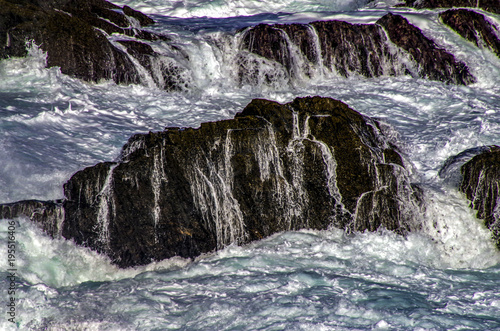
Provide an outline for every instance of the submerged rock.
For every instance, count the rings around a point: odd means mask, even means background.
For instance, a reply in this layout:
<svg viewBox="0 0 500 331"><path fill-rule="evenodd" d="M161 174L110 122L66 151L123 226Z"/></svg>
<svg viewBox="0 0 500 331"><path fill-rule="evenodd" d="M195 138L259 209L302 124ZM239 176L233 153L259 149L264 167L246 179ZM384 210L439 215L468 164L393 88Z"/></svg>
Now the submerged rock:
<svg viewBox="0 0 500 331"><path fill-rule="evenodd" d="M464 38L472 42L477 46L487 48L493 52L500 58L500 32L496 26L487 20L484 15L471 10L461 9L456 9L454 10L450 10L440 13L440 19L447 25L459 34Z"/></svg>
<svg viewBox="0 0 500 331"><path fill-rule="evenodd" d="M485 225L490 229L493 238L498 248L500 248L500 151L500 147L496 146L491 146L486 151L475 156L461 167L461 171L463 178L459 187L460 191L465 193L467 198L471 201L471 208L477 210L477 218L484 219Z"/></svg>
<svg viewBox="0 0 500 331"><path fill-rule="evenodd" d="M356 75L367 77L376 77L384 75L409 75L456 84L467 85L475 81L465 64L456 60L453 55L440 48L417 28L400 15L387 14L374 24L353 24L341 21L319 21L308 24L273 25L261 24L243 31L241 49L252 54L258 55L260 59L243 54L239 60L239 80L241 84L256 84L257 79L263 75L258 68L271 68L264 79L267 84L274 79L300 78L300 73L310 77L314 71L324 68L345 77Z"/></svg>
<svg viewBox="0 0 500 331"><path fill-rule="evenodd" d="M412 185L402 157L394 146L386 140L377 122L363 116L339 101L318 97L307 97L285 104L260 99L254 100L231 120L203 123L200 128L168 128L164 131L133 136L124 147L119 161L102 163L76 173L64 186L63 221L57 219L58 234L105 254L121 267L140 265L174 256L193 257L233 244L244 244L282 231L304 229L326 229L333 226L351 231L376 231L380 226L402 234L420 227L415 215L419 212L420 191Z"/></svg>

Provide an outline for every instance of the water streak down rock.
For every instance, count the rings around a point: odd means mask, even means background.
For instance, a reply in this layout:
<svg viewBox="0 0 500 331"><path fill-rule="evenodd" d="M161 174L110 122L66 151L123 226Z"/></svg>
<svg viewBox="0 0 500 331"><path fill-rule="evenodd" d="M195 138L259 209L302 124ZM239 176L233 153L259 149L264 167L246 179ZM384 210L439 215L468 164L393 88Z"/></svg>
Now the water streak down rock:
<svg viewBox="0 0 500 331"><path fill-rule="evenodd" d="M471 201L471 208L477 210L477 217L484 220L485 224L492 233L492 237L499 249L500 247L500 147L496 146L491 146L484 152L474 157L461 167L462 179L459 189L466 194L467 198Z"/></svg>
<svg viewBox="0 0 500 331"><path fill-rule="evenodd" d="M419 228L418 217L420 192L411 182L403 160L394 145L386 140L378 123L356 112L341 102L329 98L307 97L285 104L260 99L254 100L231 120L203 123L200 128L168 128L164 131L132 136L124 147L119 161L99 164L76 173L64 186L63 221L57 231L64 237L108 255L121 267L140 265L174 256L193 257L233 244L244 244L285 230L341 228L351 231L377 230L381 226L402 234ZM0 206L0 212L8 207Z"/></svg>

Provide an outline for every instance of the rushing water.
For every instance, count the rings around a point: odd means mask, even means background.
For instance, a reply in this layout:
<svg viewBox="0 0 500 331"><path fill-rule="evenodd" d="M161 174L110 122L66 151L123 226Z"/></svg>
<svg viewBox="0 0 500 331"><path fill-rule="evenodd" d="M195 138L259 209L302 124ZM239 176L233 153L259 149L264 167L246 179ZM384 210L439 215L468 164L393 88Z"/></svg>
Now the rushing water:
<svg viewBox="0 0 500 331"><path fill-rule="evenodd" d="M262 97L286 103L298 96L319 95L340 99L359 112L379 119L386 124L388 133L401 147L412 164L415 179L424 189L427 207L422 219L423 231L403 237L385 231L347 235L339 230L286 232L243 247L229 246L216 253L190 261L176 258L133 269L120 270L96 253L61 239L52 240L25 219L16 219L17 325L22 330L156 330L172 329L195 330L361 330L368 329L429 330L500 330L500 254L489 241L489 233L475 217L463 195L438 176L438 171L448 157L477 146L499 144L500 120L500 60L487 50L480 50L439 24L436 11L415 11L392 8L467 63L478 82L470 86L457 86L403 76L369 79L356 77L344 78L318 70L311 78L279 81L271 86L262 84L237 86L233 80L231 59L234 40L225 34L261 22L308 22L321 19L340 19L358 23L371 23L389 11L382 7L346 12L361 7L367 1L201 1L124 0L117 4L131 6L151 14L160 23L151 28L158 32L168 33L192 61L185 64L190 87L184 92L166 92L153 86L120 86L110 82L88 83L62 75L58 68L45 68L45 55L33 45L30 57L0 61L0 203L29 199L62 199L62 184L76 171L99 162L116 159L121 147L133 133L160 130L167 126L198 126L201 122L231 118L255 97ZM0 262L2 313L6 307L9 286L7 252L8 222L0 223L2 255ZM4 312L0 318L0 330L14 327ZM500 16L488 14L491 21L499 23Z"/></svg>

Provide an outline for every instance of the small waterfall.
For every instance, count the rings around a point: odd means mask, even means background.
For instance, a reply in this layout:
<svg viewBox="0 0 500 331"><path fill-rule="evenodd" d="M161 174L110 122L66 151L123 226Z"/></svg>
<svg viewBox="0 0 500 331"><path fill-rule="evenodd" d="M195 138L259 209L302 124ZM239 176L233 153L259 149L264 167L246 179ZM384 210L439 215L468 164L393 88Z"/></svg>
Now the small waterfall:
<svg viewBox="0 0 500 331"><path fill-rule="evenodd" d="M113 171L117 164L110 165L109 171L101 189L97 197L99 199L97 215L97 222L95 225L95 230L98 234L98 240L101 244L104 251L109 251L110 237L109 232L110 218L114 217L115 210L113 194L113 183L112 177ZM101 182L98 179L97 183Z"/></svg>
<svg viewBox="0 0 500 331"><path fill-rule="evenodd" d="M370 154L367 160L378 160L378 165L371 161L367 163L375 179L373 190L363 193L358 199L354 216L353 229L366 228L375 230L382 224L391 230L396 229L403 229L403 231L412 231L420 228L420 220L423 214L424 208L422 201L423 193L419 187L412 184L412 170L410 162L406 161L398 154L396 158L387 151L393 151L391 138L383 134L379 124L368 118L365 118L366 123L372 128L373 136L365 135L356 126L352 127L367 147Z"/></svg>
<svg viewBox="0 0 500 331"><path fill-rule="evenodd" d="M275 133L271 123L268 123L265 130L258 135L254 153L259 167L261 182L272 180L273 199L277 210L273 211L279 216L277 220L282 224L282 228L290 230L299 222L302 222L303 211L307 203L307 194L304 190L303 179L303 159L302 148L293 145L292 140L287 148L288 158L292 163L288 170L291 175L291 181L286 178L285 173L287 170L284 164L283 157L280 153Z"/></svg>
<svg viewBox="0 0 500 331"><path fill-rule="evenodd" d="M227 245L236 244L243 242L246 236L244 228L243 217L238 201L234 197L232 192L233 188L233 173L231 164L232 150L233 146L231 136L232 130L228 130L221 152L222 157L214 153L214 160L211 155L205 155L204 160L198 160L191 172L191 190L196 207L200 211L205 222L209 228L215 227L215 231L217 240L217 248L220 249Z"/></svg>
<svg viewBox="0 0 500 331"><path fill-rule="evenodd" d="M326 174L327 180L328 190L330 194L334 199L336 204L336 210L340 210L346 212L344 205L342 203L342 197L339 190L337 186L337 172L336 174L337 164L334 155L330 147L326 144L313 138L312 141L320 147L322 154L323 161L326 167Z"/></svg>
<svg viewBox="0 0 500 331"><path fill-rule="evenodd" d="M294 139L302 142L306 140L317 146L321 152L321 156L325 167L325 174L324 172L327 187L330 195L333 199L335 204L335 209L332 217L343 214L350 214L342 203L342 198L337 183L337 163L334 155L334 151L325 143L315 138L311 133L309 123L311 116L307 115L304 120L303 127L301 131L299 120L299 115L297 112L293 112L294 124ZM329 115L313 115L313 117L329 117ZM302 171L306 171L303 168Z"/></svg>
<svg viewBox="0 0 500 331"><path fill-rule="evenodd" d="M319 38L318 33L314 27L313 25L307 24L306 25L308 32L311 37L312 44L314 45L314 50L316 63L316 67L314 73L314 75L320 77L318 78L322 78L325 74L324 70L325 68L323 62L323 57L321 48L321 44Z"/></svg>
<svg viewBox="0 0 500 331"><path fill-rule="evenodd" d="M57 208L55 212L55 219L54 223L56 224L56 232L54 235L55 238L62 238L62 233L64 224L65 216L65 212L64 208L60 207L61 208Z"/></svg>
<svg viewBox="0 0 500 331"><path fill-rule="evenodd" d="M154 205L152 213L154 222L155 234L155 243L158 243L157 230L158 225L160 220L161 208L160 204L161 190L161 185L167 183L167 179L164 166L165 165L164 156L164 148L161 144L159 148L160 149L159 153L157 152L154 153L152 174L151 175L151 184L154 197Z"/></svg>
<svg viewBox="0 0 500 331"><path fill-rule="evenodd" d="M307 221L304 216L304 209L307 205L309 199L307 193L304 189L304 159L305 147L303 143L304 137L301 132L298 113L292 110L293 120L293 125L292 138L289 142L287 148L288 160L290 165L289 167L289 171L291 175L290 191L291 193L287 196L288 202L292 208L289 208L289 213L287 218L291 225L292 219L294 223Z"/></svg>
<svg viewBox="0 0 500 331"><path fill-rule="evenodd" d="M143 150L146 155L148 155L148 150L146 147L145 140L143 135L137 135L128 141L126 145L123 148L118 159L118 161L126 161L129 157L131 155L135 152L141 150L142 152Z"/></svg>

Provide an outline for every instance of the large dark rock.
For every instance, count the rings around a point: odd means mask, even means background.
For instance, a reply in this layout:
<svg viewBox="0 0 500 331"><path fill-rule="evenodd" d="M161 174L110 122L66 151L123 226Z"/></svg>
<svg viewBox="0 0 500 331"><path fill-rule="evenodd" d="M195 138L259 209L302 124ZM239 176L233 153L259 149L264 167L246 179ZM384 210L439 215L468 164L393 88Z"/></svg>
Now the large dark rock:
<svg viewBox="0 0 500 331"><path fill-rule="evenodd" d="M265 76L264 82L268 83L278 79L299 78L300 72L309 77L315 68L323 67L345 77L356 75L367 77L376 77L384 75L400 75L409 74L414 76L456 84L469 84L475 81L465 64L455 60L453 55L438 47L417 28L400 15L387 14L374 24L353 24L341 21L320 21L307 24L273 25L261 24L243 31L241 49L266 60L265 66L261 64L258 59L242 55L239 61L239 79L241 84L256 84L259 77Z"/></svg>
<svg viewBox="0 0 500 331"><path fill-rule="evenodd" d="M487 20L484 15L471 10L461 9L456 9L454 10L450 10L440 13L440 19L447 25L459 34L464 38L474 43L476 46L489 48L492 51L500 58L500 32L497 27Z"/></svg>
<svg viewBox="0 0 500 331"><path fill-rule="evenodd" d="M406 4L409 6L420 9L427 8L433 9L434 8L444 8L463 7L478 8L495 13L500 13L500 2L497 0L434 0L405 0Z"/></svg>
<svg viewBox="0 0 500 331"><path fill-rule="evenodd" d="M49 231L106 254L121 267L144 264L173 256L192 257L233 244L241 244L260 239L280 231L303 229L326 229L332 226L352 231L377 230L380 226L402 234L420 227L414 215L419 212L420 191L411 184L402 158L395 147L386 140L377 122L361 115L341 102L329 98L307 97L285 104L259 99L253 101L232 120L204 123L198 128L169 128L162 132L134 135L124 147L119 162L101 163L78 172L64 185L65 199L62 206L64 220L54 218L57 230ZM32 207L22 207L13 212L10 204L0 208L11 211L3 217L32 216Z"/></svg>
<svg viewBox="0 0 500 331"><path fill-rule="evenodd" d="M133 59L127 54L128 48L124 51L108 40L110 34L120 34L148 41L163 40L168 42L169 38L143 30L139 26L155 23L149 17L128 7L121 8L103 0L74 0L38 0L26 1L0 0L0 59L10 57L21 57L27 55L26 42L33 41L47 53L47 67L58 66L64 74L94 82L104 79L109 79L119 83L148 83L143 73L135 65ZM173 64L165 65L161 63L156 67L147 69L150 76L161 75L163 85L159 86L168 90L177 90L186 83L178 78L181 70ZM160 58L160 55L149 49L135 47L132 56L138 58L137 52L141 52L140 57Z"/></svg>
<svg viewBox="0 0 500 331"><path fill-rule="evenodd" d="M477 210L477 217L484 220L486 226L491 230L493 238L498 248L500 248L500 151L500 147L493 146L473 158L461 167L461 172L463 177L459 189L466 194L467 198L471 201L471 208Z"/></svg>

